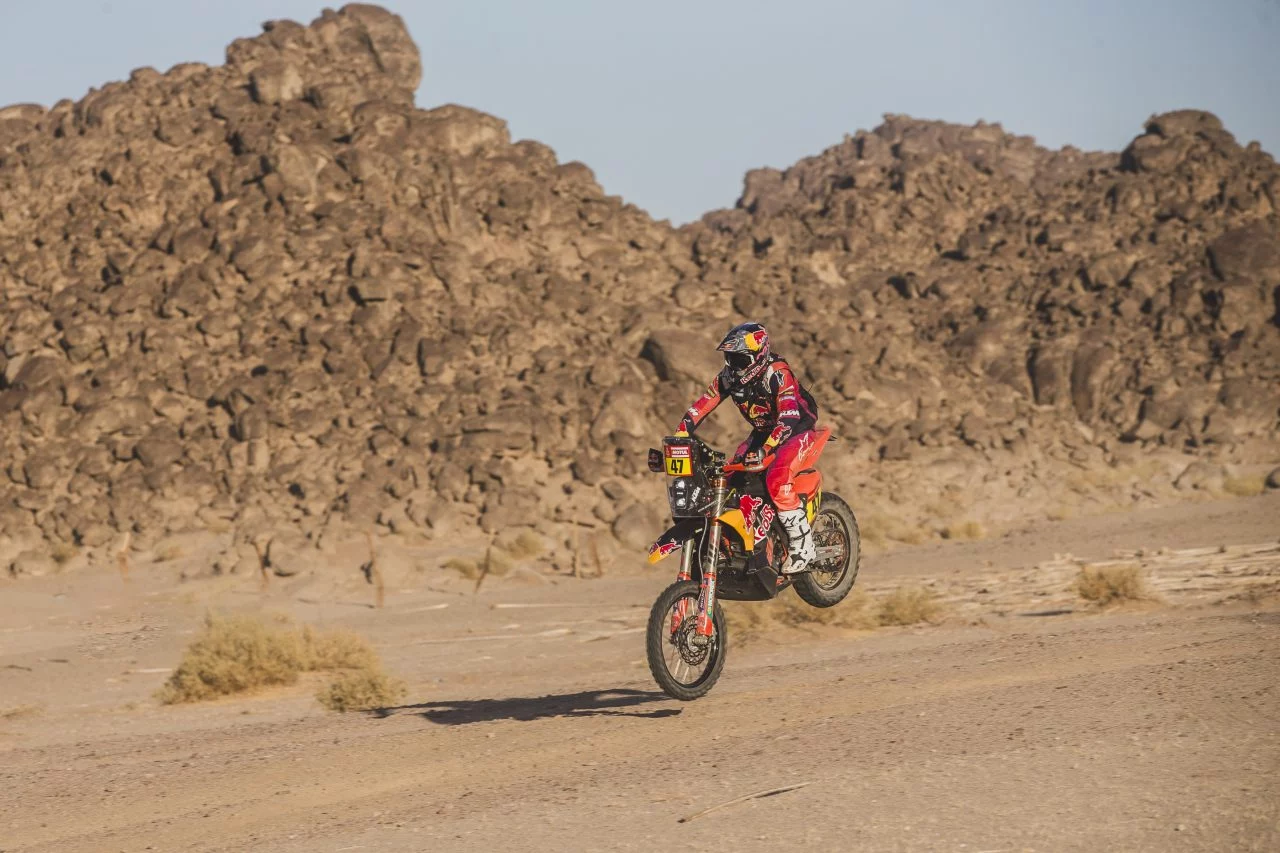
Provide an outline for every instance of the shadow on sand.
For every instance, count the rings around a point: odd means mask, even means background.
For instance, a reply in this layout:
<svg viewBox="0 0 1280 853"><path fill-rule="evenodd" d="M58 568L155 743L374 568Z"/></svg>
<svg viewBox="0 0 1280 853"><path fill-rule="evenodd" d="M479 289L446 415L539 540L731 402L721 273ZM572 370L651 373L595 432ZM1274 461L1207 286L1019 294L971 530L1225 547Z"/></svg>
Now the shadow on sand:
<svg viewBox="0 0 1280 853"><path fill-rule="evenodd" d="M377 709L369 712L372 717L383 718L409 713L419 714L432 722L443 725L459 725L502 720L528 721L556 717L607 716L625 716L657 719L681 714L680 708L663 708L637 711L638 706L671 700L660 692L618 689L550 695L540 697L441 701Z"/></svg>

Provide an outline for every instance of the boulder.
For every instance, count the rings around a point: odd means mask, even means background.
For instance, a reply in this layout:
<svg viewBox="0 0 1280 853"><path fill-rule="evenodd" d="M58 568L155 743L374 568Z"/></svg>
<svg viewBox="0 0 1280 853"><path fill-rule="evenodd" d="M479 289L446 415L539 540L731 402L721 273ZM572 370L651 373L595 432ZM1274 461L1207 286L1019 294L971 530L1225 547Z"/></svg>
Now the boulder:
<svg viewBox="0 0 1280 853"><path fill-rule="evenodd" d="M46 553L39 550L26 550L17 555L10 563L8 569L11 575L15 577L38 577L53 573L57 570L57 563Z"/></svg>
<svg viewBox="0 0 1280 853"><path fill-rule="evenodd" d="M653 365L659 379L681 383L687 393L706 386L724 366L723 356L714 349L718 342L713 333L675 329L662 329L652 333L646 340L638 356Z"/></svg>

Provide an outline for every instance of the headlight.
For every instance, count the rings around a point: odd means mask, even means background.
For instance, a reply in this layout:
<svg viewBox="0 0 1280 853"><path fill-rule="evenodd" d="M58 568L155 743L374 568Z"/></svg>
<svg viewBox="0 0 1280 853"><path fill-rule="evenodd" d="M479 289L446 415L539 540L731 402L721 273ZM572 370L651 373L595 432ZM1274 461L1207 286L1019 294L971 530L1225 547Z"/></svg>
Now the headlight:
<svg viewBox="0 0 1280 853"><path fill-rule="evenodd" d="M680 478L671 483L669 489L669 499L673 511L684 511L689 509L691 504L690 495L690 485L687 478Z"/></svg>

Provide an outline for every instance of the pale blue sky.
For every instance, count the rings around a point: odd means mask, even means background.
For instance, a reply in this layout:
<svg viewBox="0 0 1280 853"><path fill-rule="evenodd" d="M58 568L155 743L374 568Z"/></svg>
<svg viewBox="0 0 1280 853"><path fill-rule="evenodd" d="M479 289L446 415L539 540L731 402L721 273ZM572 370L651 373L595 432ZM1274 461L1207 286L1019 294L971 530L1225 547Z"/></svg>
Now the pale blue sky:
<svg viewBox="0 0 1280 853"><path fill-rule="evenodd" d="M1046 145L1119 150L1152 113L1187 106L1215 111L1242 143L1257 139L1272 154L1280 154L1280 6L1277 0L1001 0L995 3L970 0L784 0L647 0L627 3L602 0L390 0L385 4L404 17L423 54L424 82L417 96L420 107L456 101L508 119L514 136L551 144L563 160L579 159L593 167L605 188L661 217L683 223L712 208L733 205L746 169L764 165L782 167L840 141L844 133L874 127L886 111L962 122L997 121ZM310 22L323 5L299 0L0 0L0 105L28 101L50 104L148 65L164 70L180 61L221 62L225 45L235 37L258 33L260 21L280 17Z"/></svg>

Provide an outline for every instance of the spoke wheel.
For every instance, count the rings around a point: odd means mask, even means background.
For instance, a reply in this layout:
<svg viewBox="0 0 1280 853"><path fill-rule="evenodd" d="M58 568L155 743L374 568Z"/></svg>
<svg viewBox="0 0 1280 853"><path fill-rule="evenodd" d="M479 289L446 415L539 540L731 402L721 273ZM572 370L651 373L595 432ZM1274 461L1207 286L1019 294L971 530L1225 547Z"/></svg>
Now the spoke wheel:
<svg viewBox="0 0 1280 853"><path fill-rule="evenodd" d="M699 698L709 692L721 674L727 652L728 638L722 609L717 601L713 615L713 635L709 638L698 637L696 633L697 606L700 593L699 584L693 581L682 581L671 585L659 596L651 611L647 627L646 648L649 667L656 682L667 695L683 701Z"/></svg>
<svg viewBox="0 0 1280 853"><path fill-rule="evenodd" d="M856 519L845 501L835 494L824 494L820 508L813 522L815 545L820 554L831 554L822 558L795 581L796 593L807 603L816 607L830 607L842 601L852 589L857 575L860 559L860 538Z"/></svg>

